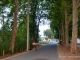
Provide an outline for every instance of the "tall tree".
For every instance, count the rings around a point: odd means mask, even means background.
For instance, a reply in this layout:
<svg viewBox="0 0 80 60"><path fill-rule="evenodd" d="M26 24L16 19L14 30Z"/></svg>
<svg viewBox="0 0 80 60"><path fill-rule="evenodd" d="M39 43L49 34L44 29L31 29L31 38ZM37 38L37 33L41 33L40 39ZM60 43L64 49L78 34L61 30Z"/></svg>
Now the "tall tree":
<svg viewBox="0 0 80 60"><path fill-rule="evenodd" d="M30 46L29 43L29 17L30 7L30 3L29 5L30 1L28 0L28 7L27 18L27 51L28 51Z"/></svg>
<svg viewBox="0 0 80 60"><path fill-rule="evenodd" d="M73 15L72 19L73 19L72 32L72 41L71 48L71 52L76 54L77 52L77 44L76 46L77 41L78 31L78 22L77 24L78 20L78 8L80 5L80 0L72 0L73 2Z"/></svg>
<svg viewBox="0 0 80 60"><path fill-rule="evenodd" d="M17 17L18 13L18 0L14 0L15 7L13 8L15 8L14 11L14 26L13 30L12 39L10 45L10 49L13 54L14 51L14 47L16 38L17 30L17 25L18 15Z"/></svg>
<svg viewBox="0 0 80 60"><path fill-rule="evenodd" d="M38 0L32 0L31 8L33 9L31 9L32 15L31 13L32 19L32 25L33 23L32 28L32 36L33 40L37 42L37 27L36 18L37 18L36 14L37 10Z"/></svg>
<svg viewBox="0 0 80 60"><path fill-rule="evenodd" d="M65 6L65 41L66 45L65 43L66 49L69 45L69 24L72 19L72 8L71 10L72 5L70 4L72 4L71 0L69 1L65 0L64 2Z"/></svg>
<svg viewBox="0 0 80 60"><path fill-rule="evenodd" d="M67 17L68 19L67 14L67 10L65 8L65 38L66 42L66 46L67 48L69 44L68 40L69 38L68 29L68 24L69 26L68 21Z"/></svg>
<svg viewBox="0 0 80 60"><path fill-rule="evenodd" d="M49 18L50 16L51 24L50 25L52 30L55 34L56 39L57 38L60 38L61 41L63 39L60 37L64 36L64 34L62 30L62 25L65 26L63 25L64 21L63 23L64 19L64 15L63 12L64 14L63 10L64 12L62 5L62 0L56 0L52 1L54 2L51 8ZM62 34L63 34L63 35L62 36Z"/></svg>

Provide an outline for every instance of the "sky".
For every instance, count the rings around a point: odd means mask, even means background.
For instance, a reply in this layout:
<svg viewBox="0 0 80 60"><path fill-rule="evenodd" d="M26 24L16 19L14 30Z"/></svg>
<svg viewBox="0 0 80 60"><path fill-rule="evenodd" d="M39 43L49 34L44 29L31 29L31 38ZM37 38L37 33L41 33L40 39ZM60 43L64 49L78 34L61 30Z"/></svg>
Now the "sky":
<svg viewBox="0 0 80 60"><path fill-rule="evenodd" d="M39 31L40 29L39 36L40 34L42 38L44 35L43 31L44 33L44 30L49 29L50 29L50 26L48 25L40 25L39 27Z"/></svg>

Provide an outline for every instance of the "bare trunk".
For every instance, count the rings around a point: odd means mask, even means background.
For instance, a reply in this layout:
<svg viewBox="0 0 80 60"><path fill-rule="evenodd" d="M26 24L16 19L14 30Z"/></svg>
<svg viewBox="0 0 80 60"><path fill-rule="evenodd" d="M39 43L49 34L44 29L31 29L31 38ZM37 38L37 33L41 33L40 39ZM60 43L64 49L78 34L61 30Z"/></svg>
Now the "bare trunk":
<svg viewBox="0 0 80 60"><path fill-rule="evenodd" d="M65 37L66 45L65 44L66 48L69 46L69 42L68 38L69 40L68 28L68 21L67 10L65 8Z"/></svg>
<svg viewBox="0 0 80 60"><path fill-rule="evenodd" d="M61 31L60 27L58 28L59 32L59 44L61 44Z"/></svg>
<svg viewBox="0 0 80 60"><path fill-rule="evenodd" d="M28 51L30 47L29 40L29 15L30 9L29 0L28 1L28 8L27 19L27 51Z"/></svg>
<svg viewBox="0 0 80 60"><path fill-rule="evenodd" d="M64 23L62 21L62 42L63 46L65 43L64 36L65 38L64 33Z"/></svg>
<svg viewBox="0 0 80 60"><path fill-rule="evenodd" d="M4 14L3 16L3 28L2 32L3 30L2 34L3 32L2 36L2 40L4 43ZM3 8L2 11L3 13Z"/></svg>
<svg viewBox="0 0 80 60"><path fill-rule="evenodd" d="M14 51L14 47L16 38L17 30L17 21L18 17L17 19L18 11L18 0L15 0L15 5L14 18L14 26L13 30L12 39L10 45L10 52L11 50L13 54Z"/></svg>
<svg viewBox="0 0 80 60"><path fill-rule="evenodd" d="M72 40L71 49L71 53L77 53L77 47L76 42L77 44L77 39L78 27L78 23L77 25L78 19L78 9L76 5L77 5L77 4L76 0L73 0L73 23L72 36Z"/></svg>

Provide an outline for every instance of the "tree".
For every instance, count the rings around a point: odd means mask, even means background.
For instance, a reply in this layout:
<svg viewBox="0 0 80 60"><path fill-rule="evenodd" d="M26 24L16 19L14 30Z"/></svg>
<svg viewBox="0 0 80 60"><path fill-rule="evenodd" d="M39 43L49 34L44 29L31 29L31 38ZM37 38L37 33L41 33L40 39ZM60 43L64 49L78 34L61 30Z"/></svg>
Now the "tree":
<svg viewBox="0 0 80 60"><path fill-rule="evenodd" d="M75 53L76 55L77 51L77 47L76 42L77 44L78 31L78 22L77 24L78 20L78 9L80 5L80 1L78 0L72 0L73 2L73 16L72 14L73 18L72 16L73 23L72 28L72 40L71 49L71 53Z"/></svg>
<svg viewBox="0 0 80 60"><path fill-rule="evenodd" d="M51 29L54 34L54 37L58 39L59 37L59 40L65 41L62 39L64 35L64 31L62 31L62 26L65 26L63 25L64 23L64 11L62 5L62 1L64 0L54 0L49 14L50 21L51 21L50 25ZM51 1L51 3L52 3L52 2Z"/></svg>
<svg viewBox="0 0 80 60"><path fill-rule="evenodd" d="M18 0L14 0L15 4L15 8L14 15L14 26L13 30L12 39L10 45L10 50L13 54L14 50L14 47L16 38L17 30L17 24L18 16L17 18L18 12Z"/></svg>
<svg viewBox="0 0 80 60"><path fill-rule="evenodd" d="M29 42L29 16L30 8L30 4L29 0L28 1L28 7L27 18L27 26L26 24L27 28L27 51L28 51L30 47Z"/></svg>
<svg viewBox="0 0 80 60"><path fill-rule="evenodd" d="M72 18L72 8L71 10L72 5L70 4L72 4L71 0L69 1L65 0L64 3L65 8L64 6L65 12L65 40L66 46L65 44L66 48L69 46L69 23L71 22Z"/></svg>
<svg viewBox="0 0 80 60"><path fill-rule="evenodd" d="M49 38L53 38L53 34L51 30L52 29L48 29L44 31L44 36L47 36Z"/></svg>

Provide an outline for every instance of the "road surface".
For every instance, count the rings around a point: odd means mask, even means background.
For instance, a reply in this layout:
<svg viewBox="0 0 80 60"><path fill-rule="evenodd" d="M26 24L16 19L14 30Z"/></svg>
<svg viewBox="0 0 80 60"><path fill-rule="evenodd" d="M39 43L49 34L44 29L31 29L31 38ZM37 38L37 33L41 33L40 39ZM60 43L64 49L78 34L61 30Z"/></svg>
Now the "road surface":
<svg viewBox="0 0 80 60"><path fill-rule="evenodd" d="M37 50L36 50L22 54L21 55L10 58L6 59L9 60L60 60L58 53L57 46L56 44L52 44L44 46L43 47Z"/></svg>

